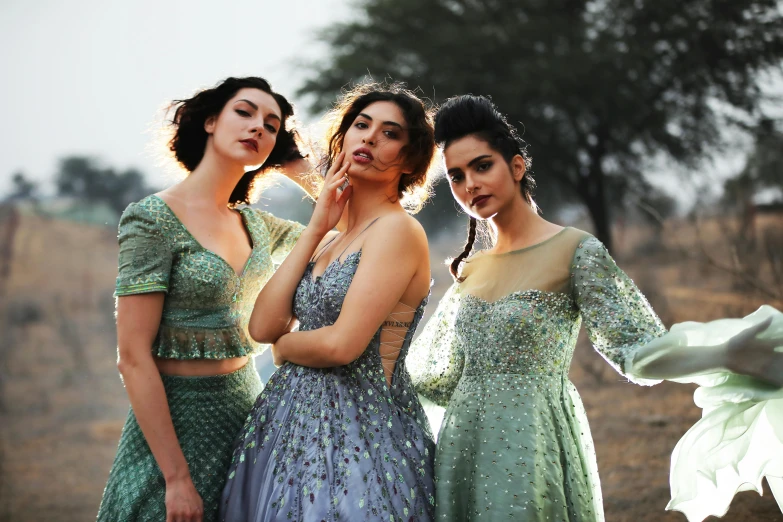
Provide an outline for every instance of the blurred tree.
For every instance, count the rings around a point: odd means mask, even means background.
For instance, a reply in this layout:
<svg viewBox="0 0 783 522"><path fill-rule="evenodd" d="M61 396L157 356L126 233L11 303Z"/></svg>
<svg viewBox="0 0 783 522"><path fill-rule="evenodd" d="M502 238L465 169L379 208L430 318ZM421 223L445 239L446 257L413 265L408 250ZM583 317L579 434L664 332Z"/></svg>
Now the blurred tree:
<svg viewBox="0 0 783 522"><path fill-rule="evenodd" d="M776 129L774 120L769 119L763 119L754 133L754 148L749 156L745 166L739 175L726 181L724 185L724 200L735 202L741 202L750 198L759 190L767 188L774 188L783 189L783 132Z"/></svg>
<svg viewBox="0 0 783 522"><path fill-rule="evenodd" d="M129 203L140 199L154 191L144 183L143 175L137 170L131 168L123 172L117 172L111 168L100 168L92 158L74 156L62 159L56 177L57 195L72 197L90 203L105 203L119 215Z"/></svg>
<svg viewBox="0 0 783 522"><path fill-rule="evenodd" d="M609 177L607 188L608 201L620 202L613 206L614 214L626 223L637 222L642 222L662 228L664 220L675 214L678 209L676 200L658 188L649 183L646 179L630 180L626 177Z"/></svg>
<svg viewBox="0 0 783 522"><path fill-rule="evenodd" d="M37 200L38 184L30 180L21 172L15 172L12 177L12 189L7 199L10 200Z"/></svg>
<svg viewBox="0 0 783 522"><path fill-rule="evenodd" d="M554 202L582 202L590 212L598 237L611 247L609 206L621 202L608 200L608 178L625 178L627 187L641 187L644 160L661 152L690 168L722 142L724 127L740 123L728 114L740 114L750 120L757 119L762 96L757 80L759 71L780 67L783 56L783 12L777 0L433 0L359 0L356 19L324 29L320 37L331 48L329 59L313 64L313 73L299 93L312 96L312 109L324 110L348 81L360 79L369 74L378 79L388 76L420 87L437 102L457 93L489 94L511 121L525 123L539 183L538 199L548 211ZM453 206L439 198L434 204L445 207Z"/></svg>

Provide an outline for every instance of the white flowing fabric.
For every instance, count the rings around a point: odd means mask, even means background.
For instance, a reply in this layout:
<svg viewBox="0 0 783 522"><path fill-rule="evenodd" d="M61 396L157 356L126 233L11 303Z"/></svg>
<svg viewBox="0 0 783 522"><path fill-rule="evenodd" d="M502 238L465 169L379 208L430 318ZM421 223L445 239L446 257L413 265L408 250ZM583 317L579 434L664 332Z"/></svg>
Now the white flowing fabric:
<svg viewBox="0 0 783 522"><path fill-rule="evenodd" d="M762 480L765 476L777 501L783 512L783 390L754 379L725 372L671 379L677 382L690 382L700 385L694 395L695 404L703 409L702 418L682 437L672 453L670 474L671 500L666 509L682 511L691 522L700 521L710 515L723 516L727 511L734 495L737 491L754 490L762 494ZM705 323L687 322L674 325L669 333L651 343L659 345L660 350L640 360L629 358L625 370L630 375L644 378L644 366L662 353L672 350L688 350L689 355L698 356L698 347L722 344L745 329L771 318L771 325L758 338L782 340L776 351L783 351L783 314L774 308L766 305L742 319L724 319Z"/></svg>

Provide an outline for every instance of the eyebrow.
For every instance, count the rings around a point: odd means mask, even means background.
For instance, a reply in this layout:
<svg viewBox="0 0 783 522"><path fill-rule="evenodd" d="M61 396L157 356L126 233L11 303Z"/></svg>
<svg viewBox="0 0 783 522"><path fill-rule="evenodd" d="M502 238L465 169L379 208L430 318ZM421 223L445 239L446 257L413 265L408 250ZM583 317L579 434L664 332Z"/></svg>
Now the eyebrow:
<svg viewBox="0 0 783 522"><path fill-rule="evenodd" d="M254 110L258 110L260 108L256 104L246 99L240 99L235 103L244 102L250 105ZM267 117L269 118L273 118L279 121L282 121L280 117L276 114L275 113L270 113Z"/></svg>
<svg viewBox="0 0 783 522"><path fill-rule="evenodd" d="M466 166L471 167L476 163L482 160L487 158L491 158L491 155L487 154L485 154L476 157L470 161ZM461 168L457 167L455 167L448 170L448 173L456 172L461 170Z"/></svg>
<svg viewBox="0 0 783 522"><path fill-rule="evenodd" d="M384 125L388 125L395 126L404 131L404 127L398 123L393 121L384 121L383 123ZM358 117L359 116L369 120L373 122L373 118L365 113L359 113Z"/></svg>
<svg viewBox="0 0 783 522"><path fill-rule="evenodd" d="M253 109L258 110L258 105L246 99L240 99L235 103L244 102L250 105Z"/></svg>

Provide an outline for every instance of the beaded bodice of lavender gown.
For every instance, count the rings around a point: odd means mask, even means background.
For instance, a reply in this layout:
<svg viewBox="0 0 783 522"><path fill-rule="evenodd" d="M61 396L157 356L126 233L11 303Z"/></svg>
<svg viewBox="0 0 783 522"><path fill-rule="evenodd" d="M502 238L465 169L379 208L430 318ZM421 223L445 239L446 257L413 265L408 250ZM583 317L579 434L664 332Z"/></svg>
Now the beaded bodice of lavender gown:
<svg viewBox="0 0 783 522"><path fill-rule="evenodd" d="M256 402L239 437L222 500L221 520L411 521L431 521L434 505L433 463L434 443L426 418L418 401L404 362L414 332L423 314L426 299L413 311L412 320L405 330L393 370L388 376L384 370L382 326L360 357L348 365L330 368L311 368L286 363L274 374ZM295 292L294 312L300 323L300 331L313 330L334 324L340 314L343 301L361 259L361 251L356 251L329 265L321 276L313 277L311 262Z"/></svg>

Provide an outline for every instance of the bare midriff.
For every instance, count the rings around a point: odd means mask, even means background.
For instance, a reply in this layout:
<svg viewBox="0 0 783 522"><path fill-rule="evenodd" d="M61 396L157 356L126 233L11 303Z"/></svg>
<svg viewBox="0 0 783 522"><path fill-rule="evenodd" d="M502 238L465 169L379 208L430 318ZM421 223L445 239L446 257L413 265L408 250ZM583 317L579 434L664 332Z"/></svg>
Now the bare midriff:
<svg viewBox="0 0 783 522"><path fill-rule="evenodd" d="M155 358L156 365L160 373L164 375L181 376L210 376L227 374L238 370L247 364L249 360L249 356L217 360L206 359L186 360L167 359Z"/></svg>

